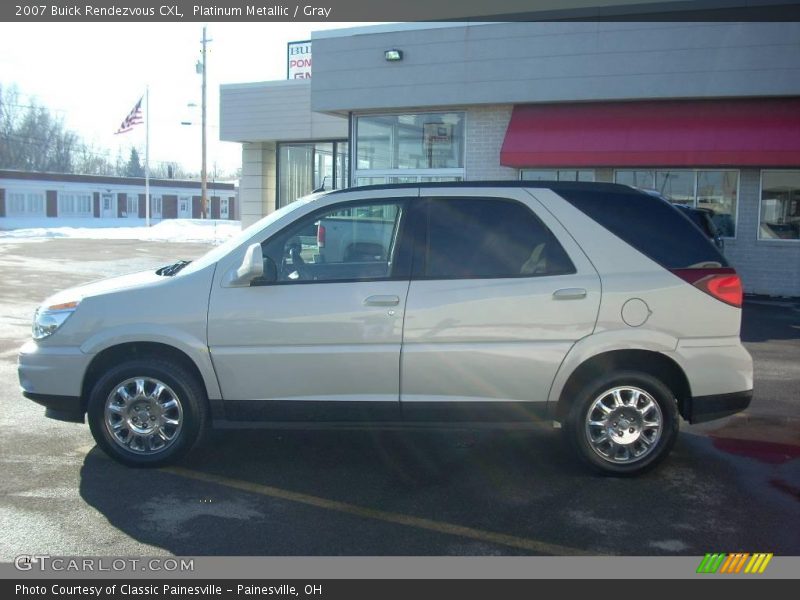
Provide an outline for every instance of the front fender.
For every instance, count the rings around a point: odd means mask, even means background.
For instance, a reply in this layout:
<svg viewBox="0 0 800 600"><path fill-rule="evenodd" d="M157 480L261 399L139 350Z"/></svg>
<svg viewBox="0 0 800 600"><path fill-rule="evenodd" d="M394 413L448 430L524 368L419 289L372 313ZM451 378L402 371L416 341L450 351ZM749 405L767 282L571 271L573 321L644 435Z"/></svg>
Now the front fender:
<svg viewBox="0 0 800 600"><path fill-rule="evenodd" d="M204 340L194 336L182 329L161 324L128 324L101 330L87 339L79 348L83 353L95 355L109 348L128 343L144 343L148 342L157 343L176 348L188 356L198 368L203 379L210 400L221 399L221 393L208 348Z"/></svg>

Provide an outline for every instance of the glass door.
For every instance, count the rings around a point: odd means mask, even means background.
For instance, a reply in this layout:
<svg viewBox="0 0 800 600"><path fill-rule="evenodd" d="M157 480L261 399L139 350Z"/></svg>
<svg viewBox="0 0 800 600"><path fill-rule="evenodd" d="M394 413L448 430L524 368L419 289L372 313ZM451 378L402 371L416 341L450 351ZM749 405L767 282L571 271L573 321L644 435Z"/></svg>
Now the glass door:
<svg viewBox="0 0 800 600"><path fill-rule="evenodd" d="M347 187L348 177L348 144L345 140L332 142L280 143L277 150L278 174L278 206L284 206L317 190L329 190Z"/></svg>

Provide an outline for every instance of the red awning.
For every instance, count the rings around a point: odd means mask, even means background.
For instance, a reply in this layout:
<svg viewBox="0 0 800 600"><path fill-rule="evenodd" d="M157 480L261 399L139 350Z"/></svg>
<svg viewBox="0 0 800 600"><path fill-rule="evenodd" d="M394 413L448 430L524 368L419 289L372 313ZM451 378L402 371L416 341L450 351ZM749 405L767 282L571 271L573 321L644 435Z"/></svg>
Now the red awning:
<svg viewBox="0 0 800 600"><path fill-rule="evenodd" d="M619 102L515 105L501 151L501 165L512 167L611 167L639 166L668 167L757 166L800 167L800 98Z"/></svg>

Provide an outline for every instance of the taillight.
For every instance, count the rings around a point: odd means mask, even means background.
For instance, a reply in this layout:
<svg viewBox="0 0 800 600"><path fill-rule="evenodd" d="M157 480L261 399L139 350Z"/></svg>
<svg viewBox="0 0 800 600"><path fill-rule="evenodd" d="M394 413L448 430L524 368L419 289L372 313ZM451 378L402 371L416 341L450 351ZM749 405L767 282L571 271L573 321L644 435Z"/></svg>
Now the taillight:
<svg viewBox="0 0 800 600"><path fill-rule="evenodd" d="M326 229L324 225L320 224L317 231L317 244L320 248L325 246L326 238Z"/></svg>
<svg viewBox="0 0 800 600"><path fill-rule="evenodd" d="M736 307L741 307L743 299L743 290L740 278L732 268L699 268L697 269L675 269L671 272L694 286L721 301Z"/></svg>

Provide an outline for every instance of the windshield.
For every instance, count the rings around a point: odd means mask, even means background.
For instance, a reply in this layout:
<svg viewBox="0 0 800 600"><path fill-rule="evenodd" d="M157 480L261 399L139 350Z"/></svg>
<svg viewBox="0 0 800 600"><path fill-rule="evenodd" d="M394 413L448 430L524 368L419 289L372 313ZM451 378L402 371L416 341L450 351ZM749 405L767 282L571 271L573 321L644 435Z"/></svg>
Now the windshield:
<svg viewBox="0 0 800 600"><path fill-rule="evenodd" d="M200 270L214 263L245 242L259 231L267 227L295 210L316 199L325 193L316 193L301 198L271 213L245 229L221 245L213 249L198 259L193 261L179 273L186 274Z"/></svg>

